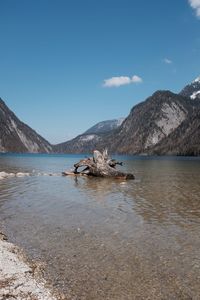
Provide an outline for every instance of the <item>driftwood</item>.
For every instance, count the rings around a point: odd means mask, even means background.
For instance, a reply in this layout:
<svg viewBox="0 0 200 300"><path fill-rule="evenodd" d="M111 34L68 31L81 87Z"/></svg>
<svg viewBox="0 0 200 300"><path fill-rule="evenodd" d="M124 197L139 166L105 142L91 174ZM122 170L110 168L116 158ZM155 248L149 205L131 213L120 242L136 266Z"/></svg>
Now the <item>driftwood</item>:
<svg viewBox="0 0 200 300"><path fill-rule="evenodd" d="M110 177L128 179L133 179L135 178L133 174L129 173L125 173L116 169L116 165L122 165L122 162L119 162L114 159L111 159L108 155L107 150L104 150L102 154L99 150L95 150L93 154L93 157L80 160L79 162L74 165L74 171L70 172L63 172L63 175L83 175L87 176L104 177ZM82 167L86 167L83 170L79 171L77 170Z"/></svg>

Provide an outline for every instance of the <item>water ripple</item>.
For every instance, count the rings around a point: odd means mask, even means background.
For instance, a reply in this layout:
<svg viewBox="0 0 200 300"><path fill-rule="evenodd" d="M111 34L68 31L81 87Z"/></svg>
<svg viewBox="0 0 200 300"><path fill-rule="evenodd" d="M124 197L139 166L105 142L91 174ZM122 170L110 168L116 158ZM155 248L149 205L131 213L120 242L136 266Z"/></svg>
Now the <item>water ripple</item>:
<svg viewBox="0 0 200 300"><path fill-rule="evenodd" d="M46 276L51 279L54 285L60 288L72 298L76 297L81 299L83 293L87 299L134 299L137 295L137 299L194 299L199 292L200 269L199 265L200 257L199 249L200 245L200 161L188 160L164 160L148 159L127 160L123 170L134 173L137 179L133 181L119 181L111 179L77 177L61 177L62 169L70 168L78 158L69 155L61 157L20 158L9 160L0 160L0 168L7 173L24 173L24 176L5 176L0 182L0 219L12 239L24 247L33 258L39 258L47 262ZM163 291L161 296L158 291ZM139 296L142 289L142 297Z"/></svg>

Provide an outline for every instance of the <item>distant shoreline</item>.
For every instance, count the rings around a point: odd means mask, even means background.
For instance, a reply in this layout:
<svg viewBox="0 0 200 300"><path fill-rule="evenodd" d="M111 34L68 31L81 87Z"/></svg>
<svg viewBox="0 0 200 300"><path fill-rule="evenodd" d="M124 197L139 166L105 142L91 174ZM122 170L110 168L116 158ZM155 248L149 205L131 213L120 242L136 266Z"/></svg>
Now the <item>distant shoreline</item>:
<svg viewBox="0 0 200 300"><path fill-rule="evenodd" d="M139 154L116 153L109 153L109 155L116 156L130 157L132 158L134 157L138 159L138 158L145 159L149 159L153 158L158 159L163 158L176 159L180 159L182 158L184 159L191 158L193 159L198 158L196 159L200 158L200 155L181 155L169 154L147 154L143 153ZM85 157L87 156L91 156L92 154L92 152L88 152L82 153L84 152L78 153L56 153L58 152L50 153L41 153L21 152L0 152L0 155L5 156L7 156L11 155L11 156L15 155L20 157L23 156L47 156L51 157L56 156L68 156L68 155Z"/></svg>

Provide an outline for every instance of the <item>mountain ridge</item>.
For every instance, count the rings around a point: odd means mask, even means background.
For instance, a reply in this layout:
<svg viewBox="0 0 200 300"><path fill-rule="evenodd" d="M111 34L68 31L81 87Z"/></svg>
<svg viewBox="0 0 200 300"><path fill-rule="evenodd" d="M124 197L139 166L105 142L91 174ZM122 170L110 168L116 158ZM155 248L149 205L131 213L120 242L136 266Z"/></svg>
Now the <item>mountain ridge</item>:
<svg viewBox="0 0 200 300"><path fill-rule="evenodd" d="M184 87L179 94L183 96L188 97L193 100L197 99L198 101L200 98L200 76L198 77L189 84Z"/></svg>
<svg viewBox="0 0 200 300"><path fill-rule="evenodd" d="M148 97L145 101L140 103L132 108L129 115L115 134L107 137L105 144L109 145L108 148L112 153L116 148L118 153L135 154L148 153L150 148L166 137L184 121L188 114L192 112L191 101L187 98L173 93L169 91L157 91L152 96Z"/></svg>
<svg viewBox="0 0 200 300"><path fill-rule="evenodd" d="M199 137L200 133L200 106L193 111L193 112L190 116L181 123L179 127L175 130L166 138L161 141L151 149L149 154L153 154L161 155L165 154L172 155L199 156L200 154L200 141Z"/></svg>
<svg viewBox="0 0 200 300"><path fill-rule="evenodd" d="M109 131L115 129L121 125L125 118L121 118L117 119L107 120L99 122L93 126L83 133L84 134L93 134L104 133Z"/></svg>
<svg viewBox="0 0 200 300"><path fill-rule="evenodd" d="M200 145L200 76L187 85L177 94L167 90L163 91L159 90L155 92L145 100L132 107L128 116L124 119L118 119L103 121L96 124L83 133L71 140L56 145L52 145L30 127L18 119L16 115L8 108L4 101L0 97L0 152L43 153L86 153L91 152L96 148L100 150L107 148L111 153L126 154L131 154L162 155L168 154L173 155L200 155L200 150L198 145Z"/></svg>
<svg viewBox="0 0 200 300"><path fill-rule="evenodd" d="M0 97L0 152L9 152L32 153L52 153L52 145L35 131L30 127L18 119L16 115L12 112Z"/></svg>
<svg viewBox="0 0 200 300"><path fill-rule="evenodd" d="M58 152L73 153L79 153L90 152L97 148L101 150L106 147L111 153L126 154L158 154L158 150L152 150L162 139L166 139L172 132L178 128L185 119L192 114L194 109L199 105L200 101L192 101L190 97L186 97L180 94L176 94L169 91L162 91L158 90L145 100L134 106L127 117L118 128L102 134L88 135L86 134L80 135L72 140L65 143L61 143L57 149ZM161 153L164 153L163 148Z"/></svg>

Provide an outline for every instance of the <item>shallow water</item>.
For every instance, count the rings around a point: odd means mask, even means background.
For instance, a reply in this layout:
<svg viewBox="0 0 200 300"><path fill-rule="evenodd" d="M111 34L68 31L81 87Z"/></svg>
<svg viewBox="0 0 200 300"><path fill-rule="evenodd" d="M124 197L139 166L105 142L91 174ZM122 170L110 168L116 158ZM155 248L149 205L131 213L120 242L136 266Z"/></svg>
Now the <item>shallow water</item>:
<svg viewBox="0 0 200 300"><path fill-rule="evenodd" d="M176 158L120 157L125 163L123 169L128 172L134 172L136 180L124 181L108 179L73 177L64 177L60 176L61 171L69 169L83 156L70 155L0 155L0 170L9 173L26 173L25 176L6 177L0 180L0 220L5 232L9 235L11 240L24 248L31 258L46 262L45 275L55 287L62 290L68 299L115 299L119 300L146 299L200 299L200 163L200 159L184 158Z"/></svg>

